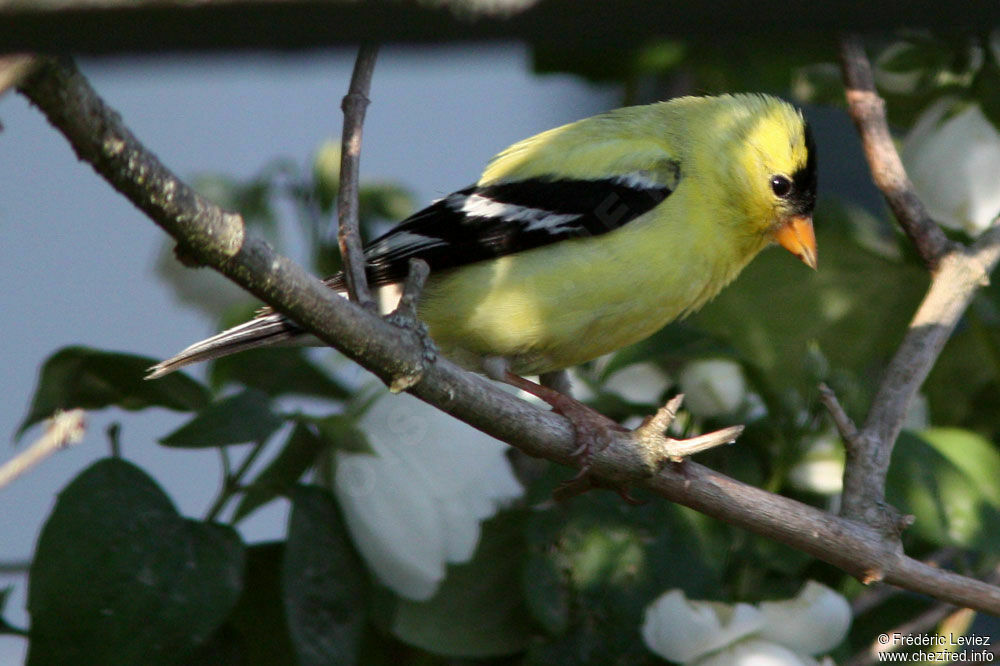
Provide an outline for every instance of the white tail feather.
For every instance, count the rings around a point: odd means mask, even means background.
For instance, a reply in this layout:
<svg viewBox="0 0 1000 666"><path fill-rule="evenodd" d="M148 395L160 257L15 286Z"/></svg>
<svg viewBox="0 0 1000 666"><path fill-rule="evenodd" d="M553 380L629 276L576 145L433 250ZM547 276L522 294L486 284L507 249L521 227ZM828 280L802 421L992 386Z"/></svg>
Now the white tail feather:
<svg viewBox="0 0 1000 666"><path fill-rule="evenodd" d="M192 345L172 357L150 367L145 379L156 379L187 365L230 355L239 352L259 347L281 345L309 344L309 339L316 340L312 336L304 332L282 315L278 314L272 314L255 318Z"/></svg>

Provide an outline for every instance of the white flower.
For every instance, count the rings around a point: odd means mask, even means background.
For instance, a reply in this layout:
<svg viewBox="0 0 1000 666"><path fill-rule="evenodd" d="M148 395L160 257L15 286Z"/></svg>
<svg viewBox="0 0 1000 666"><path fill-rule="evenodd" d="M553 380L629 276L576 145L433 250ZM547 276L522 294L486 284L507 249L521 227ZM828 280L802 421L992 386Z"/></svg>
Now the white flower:
<svg viewBox="0 0 1000 666"><path fill-rule="evenodd" d="M818 662L811 658L795 652L784 646L764 640L752 638L737 643L697 661L695 666L819 666Z"/></svg>
<svg viewBox="0 0 1000 666"><path fill-rule="evenodd" d="M846 599L835 591L815 581L807 581L797 596L789 600L762 602L757 606L766 618L766 625L761 636L804 654L815 655L827 652L841 643L846 636L852 620L851 609Z"/></svg>
<svg viewBox="0 0 1000 666"><path fill-rule="evenodd" d="M805 450L801 459L789 471L789 480L792 486L800 490L826 495L836 495L842 491L844 467L844 451L840 439L832 431L828 431L804 443Z"/></svg>
<svg viewBox="0 0 1000 666"><path fill-rule="evenodd" d="M666 659L677 662L688 663L702 656L734 643L740 639L758 633L764 627L764 616L755 608L747 604L730 605L718 602L698 601L689 601L682 590L674 589L660 596L646 610L642 633L644 641L651 650Z"/></svg>
<svg viewBox="0 0 1000 666"><path fill-rule="evenodd" d="M733 361L720 359L689 362L680 374L679 383L685 395L685 405L694 414L701 417L719 416L733 412L743 404L747 394L746 385L741 367Z"/></svg>
<svg viewBox="0 0 1000 666"><path fill-rule="evenodd" d="M609 377L604 384L605 389L617 394L627 401L638 403L655 403L663 392L670 384L670 379L660 368L651 363L635 363L619 370Z"/></svg>
<svg viewBox="0 0 1000 666"><path fill-rule="evenodd" d="M444 577L447 563L467 562L473 556L480 534L480 522L494 515L501 506L522 495L523 490L515 478L506 457L506 445L406 394L384 395L364 414L359 425L366 431L375 455L337 451L334 489L357 548L376 577L401 596L415 600L431 599Z"/></svg>
<svg viewBox="0 0 1000 666"><path fill-rule="evenodd" d="M1000 212L1000 134L977 104L960 105L954 98L946 97L935 102L922 113L905 140L901 156L917 193L923 201L932 217L946 227L964 230L973 236L981 233Z"/></svg>
<svg viewBox="0 0 1000 666"><path fill-rule="evenodd" d="M669 660L695 666L820 666L812 656L830 650L844 640L851 621L850 607L843 597L819 583L810 580L795 598L782 601L762 602L754 606L745 603L729 604L701 601L688 601L681 590L672 590L662 595L647 607L641 632L645 643L650 650Z"/></svg>

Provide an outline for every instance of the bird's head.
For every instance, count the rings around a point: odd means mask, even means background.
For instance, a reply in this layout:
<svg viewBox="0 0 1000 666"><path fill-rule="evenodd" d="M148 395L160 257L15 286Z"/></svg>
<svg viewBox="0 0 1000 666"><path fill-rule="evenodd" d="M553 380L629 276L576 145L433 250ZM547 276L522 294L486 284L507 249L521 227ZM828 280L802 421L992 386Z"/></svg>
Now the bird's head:
<svg viewBox="0 0 1000 666"><path fill-rule="evenodd" d="M817 252L812 220L817 184L817 162L816 149L810 128L799 111L787 103L771 97L755 96L756 106L742 127L743 136L737 162L743 176L746 211L754 234L761 236L767 242L776 242L812 268L817 267Z"/></svg>

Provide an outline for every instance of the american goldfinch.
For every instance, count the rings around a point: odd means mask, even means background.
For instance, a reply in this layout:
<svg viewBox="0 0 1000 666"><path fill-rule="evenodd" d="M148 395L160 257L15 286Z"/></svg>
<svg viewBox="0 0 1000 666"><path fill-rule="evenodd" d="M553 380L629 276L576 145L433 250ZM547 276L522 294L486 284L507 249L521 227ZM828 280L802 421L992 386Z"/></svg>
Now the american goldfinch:
<svg viewBox="0 0 1000 666"><path fill-rule="evenodd" d="M370 243L365 250L368 280L376 286L397 284L405 277L410 257L424 259L432 270L418 304L418 313L442 353L465 367L501 379L545 373L576 365L643 339L675 319L698 309L726 286L759 251L775 241L815 269L816 251L812 220L817 181L816 152L810 129L798 110L777 98L754 93L688 98L619 109L550 130L514 144L492 159L477 183L438 200ZM305 343L312 337L281 314L267 313L188 348L150 369L150 380L191 364L260 346ZM346 290L342 274L326 281L333 290Z"/></svg>

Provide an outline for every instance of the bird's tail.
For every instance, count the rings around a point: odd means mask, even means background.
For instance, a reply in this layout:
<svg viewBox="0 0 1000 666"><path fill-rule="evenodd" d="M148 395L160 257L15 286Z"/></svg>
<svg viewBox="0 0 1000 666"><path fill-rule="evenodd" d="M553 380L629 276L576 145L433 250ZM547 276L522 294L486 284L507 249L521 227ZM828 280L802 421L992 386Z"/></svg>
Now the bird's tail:
<svg viewBox="0 0 1000 666"><path fill-rule="evenodd" d="M281 314L273 313L257 317L190 346L176 355L149 368L145 379L149 380L158 378L175 371L184 366L229 355L258 347L281 345L308 344L309 334Z"/></svg>

